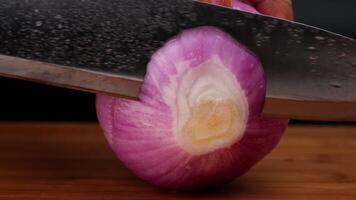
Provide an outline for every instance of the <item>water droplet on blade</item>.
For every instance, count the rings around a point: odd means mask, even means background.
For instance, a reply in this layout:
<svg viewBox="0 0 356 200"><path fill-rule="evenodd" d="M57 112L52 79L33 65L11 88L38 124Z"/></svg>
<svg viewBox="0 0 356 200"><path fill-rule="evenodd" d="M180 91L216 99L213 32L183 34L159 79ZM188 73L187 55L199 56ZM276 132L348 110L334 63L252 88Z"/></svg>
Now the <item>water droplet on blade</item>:
<svg viewBox="0 0 356 200"><path fill-rule="evenodd" d="M241 20L237 20L236 23L237 26L243 26L247 23L245 21Z"/></svg>
<svg viewBox="0 0 356 200"><path fill-rule="evenodd" d="M318 36L313 37L317 40L321 40L319 41L325 40L325 37L319 36Z"/></svg>
<svg viewBox="0 0 356 200"><path fill-rule="evenodd" d="M328 42L331 43L336 42L336 40L334 39L329 39Z"/></svg>
<svg viewBox="0 0 356 200"><path fill-rule="evenodd" d="M343 85L339 82L337 81L333 81L329 83L330 86L336 88L341 88L342 86Z"/></svg>
<svg viewBox="0 0 356 200"><path fill-rule="evenodd" d="M36 25L37 27L42 26L42 21L36 21L35 23L35 27Z"/></svg>
<svg viewBox="0 0 356 200"><path fill-rule="evenodd" d="M347 54L344 52L343 52L339 54L338 56L339 60L340 58L344 58Z"/></svg>
<svg viewBox="0 0 356 200"><path fill-rule="evenodd" d="M262 38L266 41L270 40L271 37L269 36L265 36Z"/></svg>
<svg viewBox="0 0 356 200"><path fill-rule="evenodd" d="M312 51L316 50L316 47L312 46L311 46L307 48L308 50Z"/></svg>
<svg viewBox="0 0 356 200"><path fill-rule="evenodd" d="M312 60L316 60L320 57L313 55L312 55L308 57L310 58L308 59Z"/></svg>
<svg viewBox="0 0 356 200"><path fill-rule="evenodd" d="M62 17L62 16L58 14L57 16L56 14L54 18L57 19L61 19Z"/></svg>

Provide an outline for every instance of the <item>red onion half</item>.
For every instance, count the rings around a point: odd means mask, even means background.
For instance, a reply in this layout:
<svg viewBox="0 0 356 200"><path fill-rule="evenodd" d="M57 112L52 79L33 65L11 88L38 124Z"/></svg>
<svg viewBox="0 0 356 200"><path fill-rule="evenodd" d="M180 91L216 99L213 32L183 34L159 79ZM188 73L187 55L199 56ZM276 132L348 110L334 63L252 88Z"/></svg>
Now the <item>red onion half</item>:
<svg viewBox="0 0 356 200"><path fill-rule="evenodd" d="M185 190L217 185L228 182L243 174L272 150L277 144L289 121L282 119L261 118L260 114L264 104L266 88L266 82L262 67L255 55L236 41L229 35L214 27L200 27L184 31L169 41L153 55L147 67L147 72L138 101L123 99L101 95L97 95L97 110L98 118L111 147L120 160L139 177L155 185L166 188Z"/></svg>

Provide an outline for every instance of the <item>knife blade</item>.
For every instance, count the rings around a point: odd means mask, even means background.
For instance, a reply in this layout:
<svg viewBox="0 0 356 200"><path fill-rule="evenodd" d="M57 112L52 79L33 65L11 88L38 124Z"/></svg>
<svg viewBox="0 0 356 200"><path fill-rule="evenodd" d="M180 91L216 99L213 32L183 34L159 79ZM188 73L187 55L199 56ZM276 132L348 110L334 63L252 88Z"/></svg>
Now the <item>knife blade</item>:
<svg viewBox="0 0 356 200"><path fill-rule="evenodd" d="M188 0L88 0L16 0L10 1L0 0L0 75L18 78L87 91L119 95L126 97L137 98L150 56L170 38L185 29L200 26L216 26L229 33L255 53L260 58L267 76L267 100L264 115L288 117L296 119L331 120L356 120L356 42L349 38L310 26L266 16L257 15Z"/></svg>

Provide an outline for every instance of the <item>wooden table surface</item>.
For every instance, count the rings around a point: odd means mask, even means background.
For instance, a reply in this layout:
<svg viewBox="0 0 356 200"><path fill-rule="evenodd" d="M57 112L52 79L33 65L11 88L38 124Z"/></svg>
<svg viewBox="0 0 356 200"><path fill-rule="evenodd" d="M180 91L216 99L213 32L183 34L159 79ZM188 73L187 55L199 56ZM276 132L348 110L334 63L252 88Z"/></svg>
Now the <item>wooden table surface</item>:
<svg viewBox="0 0 356 200"><path fill-rule="evenodd" d="M51 199L98 200L115 199L154 200L167 199L277 199L285 200L298 199L356 199L356 126L329 126L295 125L290 126L280 144L273 152L256 166L247 174L230 184L216 190L191 193L179 193L161 190L145 183L134 176L117 160L106 144L100 129L96 123L11 123L1 122L0 127L0 199Z"/></svg>

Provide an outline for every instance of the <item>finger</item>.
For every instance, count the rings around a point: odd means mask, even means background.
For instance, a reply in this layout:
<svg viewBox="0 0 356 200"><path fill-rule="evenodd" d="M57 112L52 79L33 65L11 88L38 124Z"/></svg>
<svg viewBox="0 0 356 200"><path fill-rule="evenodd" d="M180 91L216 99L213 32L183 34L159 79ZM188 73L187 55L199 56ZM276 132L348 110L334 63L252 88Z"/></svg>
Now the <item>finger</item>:
<svg viewBox="0 0 356 200"><path fill-rule="evenodd" d="M201 2L209 3L217 5L220 5L228 7L232 7L233 0L197 0Z"/></svg>
<svg viewBox="0 0 356 200"><path fill-rule="evenodd" d="M273 16L290 20L293 20L293 16L292 1L290 0L243 0L243 2L246 2L254 6L257 10L263 14L269 15Z"/></svg>

